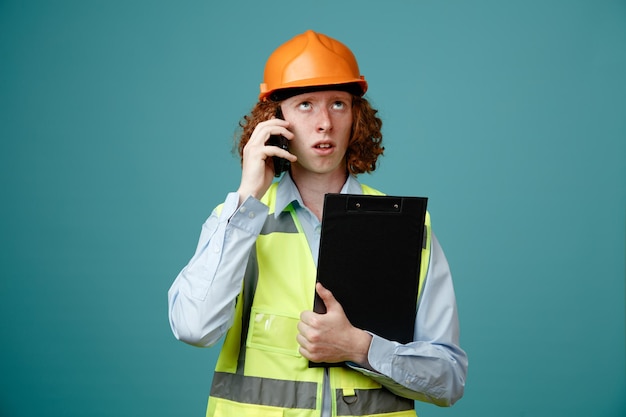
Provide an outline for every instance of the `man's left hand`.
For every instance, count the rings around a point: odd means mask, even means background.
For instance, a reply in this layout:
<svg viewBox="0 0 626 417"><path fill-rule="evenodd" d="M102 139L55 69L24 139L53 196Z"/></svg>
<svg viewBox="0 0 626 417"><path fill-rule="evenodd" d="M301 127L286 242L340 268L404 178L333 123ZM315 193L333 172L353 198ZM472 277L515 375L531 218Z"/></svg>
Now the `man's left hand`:
<svg viewBox="0 0 626 417"><path fill-rule="evenodd" d="M300 345L300 353L306 358L313 362L322 362L333 363L349 361L369 369L368 352L372 337L369 333L355 327L350 323L340 303L336 300L331 291L325 288L321 283L316 283L316 291L325 304L327 310L325 314L319 314L312 311L305 311L301 313L300 320L298 327L299 333L296 339Z"/></svg>

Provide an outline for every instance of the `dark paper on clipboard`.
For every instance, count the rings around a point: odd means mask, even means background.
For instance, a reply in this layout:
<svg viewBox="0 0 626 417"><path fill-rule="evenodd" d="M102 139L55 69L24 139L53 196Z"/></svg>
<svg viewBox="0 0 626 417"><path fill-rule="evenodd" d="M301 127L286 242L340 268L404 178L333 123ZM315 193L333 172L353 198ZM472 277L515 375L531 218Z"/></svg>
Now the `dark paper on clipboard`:
<svg viewBox="0 0 626 417"><path fill-rule="evenodd" d="M330 290L342 306L350 322L355 326L390 340L405 343L412 341L414 332L422 248L424 241L424 229L427 201L426 197L405 197L340 194L327 194L325 198L317 273L317 280ZM325 305L316 293L314 311L325 314ZM310 366L341 366L344 364L318 364L311 362Z"/></svg>

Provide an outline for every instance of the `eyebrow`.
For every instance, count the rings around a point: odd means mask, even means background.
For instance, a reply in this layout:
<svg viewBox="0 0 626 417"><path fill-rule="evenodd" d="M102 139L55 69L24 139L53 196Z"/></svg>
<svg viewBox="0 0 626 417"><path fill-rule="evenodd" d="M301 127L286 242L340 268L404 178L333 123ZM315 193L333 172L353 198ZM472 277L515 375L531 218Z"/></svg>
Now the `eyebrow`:
<svg viewBox="0 0 626 417"><path fill-rule="evenodd" d="M334 94L330 96L328 96L328 100L331 101L350 101L352 100L352 96L350 93L346 93L347 95L348 96L341 94L343 92L337 92L337 94ZM313 95L313 93L309 93L311 94L303 94L301 98L296 101L298 102L315 101L319 101L320 99Z"/></svg>

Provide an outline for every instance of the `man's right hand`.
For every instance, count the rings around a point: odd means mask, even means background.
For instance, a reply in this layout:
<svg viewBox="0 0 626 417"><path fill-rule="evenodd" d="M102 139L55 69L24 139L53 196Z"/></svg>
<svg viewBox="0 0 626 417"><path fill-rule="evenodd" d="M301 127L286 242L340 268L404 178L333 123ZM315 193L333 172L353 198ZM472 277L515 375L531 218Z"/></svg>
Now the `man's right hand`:
<svg viewBox="0 0 626 417"><path fill-rule="evenodd" d="M274 146L268 146L266 143L271 135L281 135L289 140L293 139L294 134L287 129L289 125L287 121L273 117L272 119L259 123L255 128L249 140L243 149L242 179L238 191L240 204L249 196L259 199L263 196L271 184L274 177L273 164L271 157L276 156L286 159L293 163L297 160L297 157L287 151Z"/></svg>

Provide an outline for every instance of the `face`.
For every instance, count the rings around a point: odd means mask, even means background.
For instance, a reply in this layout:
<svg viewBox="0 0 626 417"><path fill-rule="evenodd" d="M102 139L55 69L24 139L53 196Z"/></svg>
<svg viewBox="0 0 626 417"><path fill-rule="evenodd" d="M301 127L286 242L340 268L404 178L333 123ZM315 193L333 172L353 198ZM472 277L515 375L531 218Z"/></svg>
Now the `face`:
<svg viewBox="0 0 626 417"><path fill-rule="evenodd" d="M352 94L341 91L321 91L302 94L288 98L281 103L281 107L284 119L290 123L289 130L295 135L289 144L289 151L298 157L298 161L292 165L292 171L295 175L307 173L345 175L346 171L345 155L348 145L352 127Z"/></svg>

